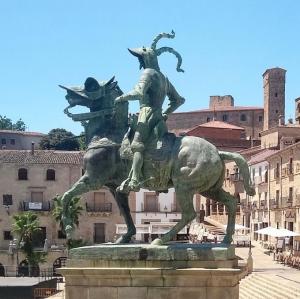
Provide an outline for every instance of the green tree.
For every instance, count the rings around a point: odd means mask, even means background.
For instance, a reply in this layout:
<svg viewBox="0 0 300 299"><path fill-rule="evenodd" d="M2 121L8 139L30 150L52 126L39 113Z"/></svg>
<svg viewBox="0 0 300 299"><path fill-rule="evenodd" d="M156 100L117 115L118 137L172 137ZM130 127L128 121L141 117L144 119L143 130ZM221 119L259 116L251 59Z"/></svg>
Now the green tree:
<svg viewBox="0 0 300 299"><path fill-rule="evenodd" d="M86 150L87 148L85 134L86 133L82 132L81 135L78 136L78 141L80 145L80 150Z"/></svg>
<svg viewBox="0 0 300 299"><path fill-rule="evenodd" d="M57 129L53 129L47 134L49 135L44 136L41 141L40 144L41 149L45 149L66 150L78 150L80 149L80 145L74 134L64 129L58 128Z"/></svg>
<svg viewBox="0 0 300 299"><path fill-rule="evenodd" d="M23 131L25 131L26 126L24 122L20 119L15 123L9 118L5 117L7 116L1 116L0 114L0 129L5 130Z"/></svg>
<svg viewBox="0 0 300 299"><path fill-rule="evenodd" d="M28 211L30 212L24 212L13 216L13 232L18 236L17 249L17 262L19 266L18 250L21 249L24 253L26 257L26 261L28 262L29 270L29 276L31 276L31 269L38 266L40 262L41 263L45 262L46 253L34 251L32 241L34 234L40 232L39 221L38 217L35 213Z"/></svg>
<svg viewBox="0 0 300 299"><path fill-rule="evenodd" d="M70 202L69 206L68 207L68 215L71 221L72 228L76 225L78 228L79 224L79 217L81 213L83 210L82 206L79 205L80 198L78 197L74 197ZM57 196L54 200L54 206L52 212L52 214L57 223L58 221L60 226L60 227L62 231L64 231L64 227L61 218L62 220L63 205L61 196ZM69 249L75 247L84 246L85 242L81 240L71 239L67 241L67 245Z"/></svg>

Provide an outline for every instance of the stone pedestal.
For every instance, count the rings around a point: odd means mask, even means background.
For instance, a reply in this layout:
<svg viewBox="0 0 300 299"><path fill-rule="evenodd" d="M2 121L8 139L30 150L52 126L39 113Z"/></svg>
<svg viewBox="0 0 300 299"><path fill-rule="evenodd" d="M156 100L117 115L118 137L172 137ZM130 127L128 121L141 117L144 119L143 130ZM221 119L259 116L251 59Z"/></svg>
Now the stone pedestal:
<svg viewBox="0 0 300 299"><path fill-rule="evenodd" d="M198 299L211 298L215 299L222 298L239 299L239 278L245 269L239 268L233 246L226 247L214 244L175 244L168 246L134 245L103 245L77 248L71 251L67 267L59 270L65 278L66 282L65 289L66 299L161 299Z"/></svg>

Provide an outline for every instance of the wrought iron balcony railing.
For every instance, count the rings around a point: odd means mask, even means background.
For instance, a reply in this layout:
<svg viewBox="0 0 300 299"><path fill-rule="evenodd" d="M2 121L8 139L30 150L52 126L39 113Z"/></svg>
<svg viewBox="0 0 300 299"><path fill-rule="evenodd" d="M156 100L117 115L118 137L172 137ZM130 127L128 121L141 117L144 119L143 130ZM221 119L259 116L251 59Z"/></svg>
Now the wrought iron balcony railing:
<svg viewBox="0 0 300 299"><path fill-rule="evenodd" d="M86 211L89 212L105 212L109 213L112 212L112 203L103 203L95 205L96 204L90 203L86 203Z"/></svg>
<svg viewBox="0 0 300 299"><path fill-rule="evenodd" d="M51 209L51 205L50 201L36 202L26 201L22 201L20 205L20 210L23 211L50 211Z"/></svg>

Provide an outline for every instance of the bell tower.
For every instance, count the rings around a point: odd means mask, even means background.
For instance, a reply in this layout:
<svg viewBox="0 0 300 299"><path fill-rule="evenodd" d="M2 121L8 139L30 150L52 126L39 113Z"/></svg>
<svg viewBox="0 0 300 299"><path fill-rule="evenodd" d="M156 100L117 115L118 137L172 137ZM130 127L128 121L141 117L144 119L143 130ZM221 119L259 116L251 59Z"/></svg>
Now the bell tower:
<svg viewBox="0 0 300 299"><path fill-rule="evenodd" d="M268 69L264 72L263 77L264 102L264 131L274 127L278 126L278 121L280 116L284 117L285 113L285 78L286 70L276 67L277 68Z"/></svg>

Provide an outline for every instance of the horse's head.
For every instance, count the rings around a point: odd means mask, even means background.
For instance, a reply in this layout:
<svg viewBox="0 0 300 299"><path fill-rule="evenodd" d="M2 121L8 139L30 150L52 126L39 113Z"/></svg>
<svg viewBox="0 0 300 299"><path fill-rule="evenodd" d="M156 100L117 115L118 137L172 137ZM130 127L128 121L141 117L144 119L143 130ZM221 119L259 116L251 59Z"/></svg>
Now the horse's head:
<svg viewBox="0 0 300 299"><path fill-rule="evenodd" d="M74 116L67 110L70 108L76 106L82 106L90 108L91 111L95 111L103 109L112 108L114 103L113 104L113 100L107 101L107 98L111 99L111 94L119 90L119 88L116 81L114 81L114 77L107 81L103 82L99 82L95 79L89 76L86 80L83 86L71 87L67 87L60 85L59 86L67 91L66 99L70 105L64 110L67 115L71 117Z"/></svg>

